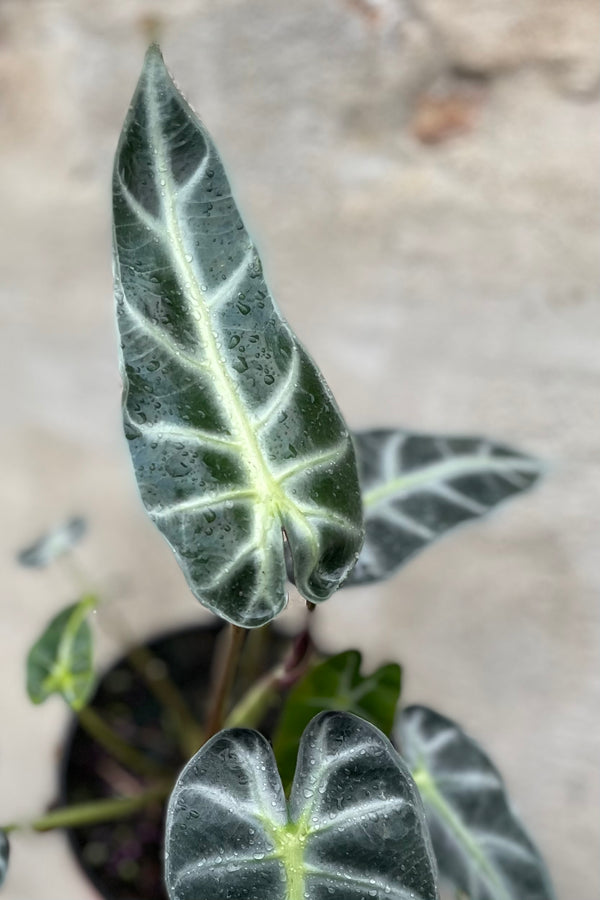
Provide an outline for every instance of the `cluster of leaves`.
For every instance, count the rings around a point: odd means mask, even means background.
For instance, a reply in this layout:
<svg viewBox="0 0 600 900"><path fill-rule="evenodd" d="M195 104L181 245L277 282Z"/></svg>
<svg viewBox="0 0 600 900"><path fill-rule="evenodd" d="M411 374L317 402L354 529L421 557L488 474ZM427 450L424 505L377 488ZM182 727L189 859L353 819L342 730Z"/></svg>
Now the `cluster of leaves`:
<svg viewBox="0 0 600 900"><path fill-rule="evenodd" d="M351 434L319 371L290 329L270 295L256 251L233 200L220 157L210 137L171 80L157 48L150 49L117 149L114 179L114 234L116 302L120 333L125 426L141 496L149 514L171 546L197 599L219 616L241 627L257 627L273 619L285 607L287 574L304 597L315 604L327 599L343 584L359 584L389 576L411 555L457 524L481 515L505 498L531 485L539 475L539 463L506 447L471 438L448 439L391 429Z"/></svg>
<svg viewBox="0 0 600 900"><path fill-rule="evenodd" d="M223 166L212 140L169 77L157 48L151 48L122 134L115 165L115 277L122 355L125 425L142 498L149 513L173 549L199 602L238 626L255 627L271 620L285 606L287 576L309 602L320 603L344 584L360 584L389 576L417 551L459 523L481 516L503 499L530 486L540 474L537 462L498 444L470 438L447 439L387 429L351 435L319 371L291 331L269 293L257 253L235 205ZM315 668L291 693L274 740L279 772L270 748L256 731L223 731L202 748L179 776L168 815L166 879L171 898L243 896L294 900L301 897L436 897L436 868L419 792L396 750L368 719L390 734L400 687L400 667L387 665L370 678L360 678L360 655L352 650ZM468 739L448 724L439 728L433 712L407 710L399 721L441 852L440 870L471 897L551 896L538 857L509 810L498 775L480 754L477 766L466 751ZM468 794L494 793L482 829ZM461 770L446 747L462 740ZM288 803L281 784L289 784L296 752L299 756Z"/></svg>
<svg viewBox="0 0 600 900"><path fill-rule="evenodd" d="M114 170L114 271L121 353L125 428L142 499L149 514L172 548L194 595L203 605L239 629L257 628L273 620L286 605L288 580L311 605L326 601L336 590L389 578L412 556L455 526L486 514L505 499L530 487L541 473L537 461L506 446L478 438L414 434L398 428L350 433L322 376L276 307L264 280L259 257L236 208L223 166L212 140L169 77L157 47L151 47L123 129ZM435 900L440 877L471 900L551 900L554 894L544 863L513 811L500 775L483 751L454 723L426 707L400 708L401 669L394 663L362 676L360 653L352 649L312 666L288 693L270 745L258 731L245 728L224 729L205 743L184 768L171 795L166 828L165 875L170 900L219 900L235 896L265 900L384 900ZM57 692L77 711L87 704L93 685L88 615L95 598L85 597L53 620L28 657L28 690L35 703ZM22 558L34 565L49 551L42 543ZM0 881L8 853L0 843ZM66 539L63 530L51 548L60 550Z"/></svg>
<svg viewBox="0 0 600 900"><path fill-rule="evenodd" d="M484 751L455 724L426 707L410 707L399 715L395 736L403 751L402 757L381 731L362 719L345 712L322 712L311 720L300 740L295 774L287 803L273 752L259 732L233 728L216 735L190 761L178 779L169 804L166 840L166 878L171 900L239 896L260 897L264 900L297 900L322 897L433 900L438 897L437 875L472 900L549 900L555 896L544 862L512 809L502 779Z"/></svg>

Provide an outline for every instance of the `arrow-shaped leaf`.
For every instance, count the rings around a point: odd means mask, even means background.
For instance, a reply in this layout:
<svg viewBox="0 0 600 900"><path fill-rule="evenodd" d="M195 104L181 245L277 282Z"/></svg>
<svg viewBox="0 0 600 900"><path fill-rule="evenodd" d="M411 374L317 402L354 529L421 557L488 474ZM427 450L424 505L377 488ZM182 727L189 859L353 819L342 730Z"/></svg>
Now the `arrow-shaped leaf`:
<svg viewBox="0 0 600 900"><path fill-rule="evenodd" d="M87 594L81 601L66 608L51 621L29 653L27 663L27 691L33 703L40 704L53 694L60 694L74 710L82 710L91 694L95 680L92 655L92 634L86 618L98 600L93 596Z"/></svg>
<svg viewBox="0 0 600 900"><path fill-rule="evenodd" d="M0 887L4 882L6 877L8 866L10 851L10 847L8 838L5 832L0 829Z"/></svg>
<svg viewBox="0 0 600 900"><path fill-rule="evenodd" d="M552 900L555 896L549 874L539 853L512 809L502 778L484 751L452 721L425 707L412 706L400 715L397 737L403 755L409 764L424 802L440 874L471 900Z"/></svg>
<svg viewBox="0 0 600 900"><path fill-rule="evenodd" d="M436 899L435 869L419 796L406 767L387 739L369 723L349 714L328 712L313 719L300 744L297 767L288 810L273 754L267 741L256 731L233 729L219 733L201 749L182 771L170 800L166 828L166 884L171 900L224 900L228 898L259 898L265 900L424 900Z"/></svg>
<svg viewBox="0 0 600 900"><path fill-rule="evenodd" d="M481 517L502 501L531 487L542 472L541 463L506 446L478 438L438 436L412 433L402 430L381 429L354 433L364 507L366 538L360 557L346 584L355 585L381 580L390 576L414 555L442 535L461 523Z"/></svg>
<svg viewBox="0 0 600 900"><path fill-rule="evenodd" d="M17 558L20 564L29 568L44 568L65 554L71 551L84 535L87 527L84 519L80 517L72 517L55 529L43 535L32 544L19 552Z"/></svg>
<svg viewBox="0 0 600 900"><path fill-rule="evenodd" d="M366 719L388 736L391 732L400 692L401 670L397 664L384 664L369 676L360 675L361 654L354 649L334 656L315 666L294 686L286 700L273 742L275 755L284 786L290 786L293 777L298 747L302 733L314 716L321 711L332 710L347 711Z"/></svg>
<svg viewBox="0 0 600 900"><path fill-rule="evenodd" d="M283 534L289 542L296 584L303 595L314 602L325 600L335 591L356 560L363 538L361 505L353 446L344 422L323 379L275 306L264 280L260 260L236 208L222 163L209 135L172 82L156 45L148 53L117 150L114 174L115 289L122 350L125 426L142 498L151 517L173 549L192 590L200 602L224 618L244 627L260 626L274 617L286 603Z"/></svg>

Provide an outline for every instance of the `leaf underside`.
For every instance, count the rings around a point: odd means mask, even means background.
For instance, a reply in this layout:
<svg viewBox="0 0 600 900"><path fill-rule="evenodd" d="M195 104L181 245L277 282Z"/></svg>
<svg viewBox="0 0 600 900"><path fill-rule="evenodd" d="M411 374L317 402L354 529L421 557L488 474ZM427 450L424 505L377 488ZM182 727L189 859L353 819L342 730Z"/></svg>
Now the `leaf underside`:
<svg viewBox="0 0 600 900"><path fill-rule="evenodd" d="M397 664L385 664L368 676L360 675L361 655L357 650L350 650L330 658L316 666L293 688L286 700L273 741L274 751L282 781L286 788L290 785L293 777L298 746L302 733L314 716L321 711L334 710L350 712L367 720L386 735L391 733L400 692L401 670Z"/></svg>
<svg viewBox="0 0 600 900"><path fill-rule="evenodd" d="M512 809L500 774L482 749L453 722L425 707L414 706L406 709L400 716L397 737L402 754L409 764L423 800L441 876L472 900L554 900L555 896L548 871L538 851Z"/></svg>
<svg viewBox="0 0 600 900"><path fill-rule="evenodd" d="M358 561L345 584L356 585L387 579L413 556L432 542L458 525L486 514L503 501L530 488L540 476L542 469L539 462L504 445L473 437L439 436L413 433L403 430L378 429L353 434L356 450L363 501L366 533L365 542Z"/></svg>
<svg viewBox="0 0 600 900"><path fill-rule="evenodd" d="M236 897L252 900L430 900L437 897L435 869L419 796L406 767L387 739L370 724L346 713L326 713L317 716L303 735L288 809L270 745L258 732L240 729L221 732L205 745L182 772L169 802L166 831L166 884L171 900L221 900Z"/></svg>
<svg viewBox="0 0 600 900"><path fill-rule="evenodd" d="M148 53L117 150L114 174L114 228L115 288L122 353L124 421L141 495L150 516L169 542L196 598L228 621L247 627L260 626L274 617L286 603L285 533L293 562L294 580L302 594L314 603L327 599L346 576L357 557L363 538L361 502L353 445L344 422L323 379L274 304L263 277L260 260L236 208L222 164L213 141L172 82L156 45Z"/></svg>
<svg viewBox="0 0 600 900"><path fill-rule="evenodd" d="M93 664L93 646L91 630L86 618L97 600L92 596L86 596L81 601L66 608L51 621L29 653L27 661L27 690L32 703L40 704L53 694L60 694L73 709L78 710L85 706L93 690L95 679Z"/></svg>
<svg viewBox="0 0 600 900"><path fill-rule="evenodd" d="M43 535L31 545L20 551L17 557L19 563L23 566L29 568L44 568L71 550L81 539L85 534L87 526L85 520L80 517L72 517L59 527Z"/></svg>
<svg viewBox="0 0 600 900"><path fill-rule="evenodd" d="M8 837L4 831L0 830L0 887L4 882L6 877L8 866L10 851L10 847Z"/></svg>

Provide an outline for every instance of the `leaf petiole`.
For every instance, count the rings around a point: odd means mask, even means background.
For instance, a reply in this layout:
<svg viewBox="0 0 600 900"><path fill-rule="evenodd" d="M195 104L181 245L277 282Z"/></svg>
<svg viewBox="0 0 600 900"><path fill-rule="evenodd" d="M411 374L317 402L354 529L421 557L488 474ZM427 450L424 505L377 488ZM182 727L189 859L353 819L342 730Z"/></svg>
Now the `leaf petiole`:
<svg viewBox="0 0 600 900"><path fill-rule="evenodd" d="M93 708L89 706L77 711L77 715L79 723L83 729L115 759L132 771L144 775L156 775L165 772L163 767L129 744L115 732Z"/></svg>
<svg viewBox="0 0 600 900"><path fill-rule="evenodd" d="M217 661L214 679L214 688L211 692L213 701L207 718L205 736L206 741L222 728L227 704L238 665L243 644L247 629L230 623L227 630L227 643L223 657Z"/></svg>
<svg viewBox="0 0 600 900"><path fill-rule="evenodd" d="M307 627L296 637L285 660L276 666L252 686L242 697L230 712L225 721L224 727L257 727L271 706L275 704L282 691L290 688L305 674L313 658L313 644Z"/></svg>
<svg viewBox="0 0 600 900"><path fill-rule="evenodd" d="M12 823L1 828L6 833L23 830L31 830L39 832L43 832L58 828L70 828L110 821L127 817L155 801L160 800L168 795L172 787L172 780L165 780L143 791L128 797L119 797L93 801L62 807L51 811L31 821L20 823Z"/></svg>

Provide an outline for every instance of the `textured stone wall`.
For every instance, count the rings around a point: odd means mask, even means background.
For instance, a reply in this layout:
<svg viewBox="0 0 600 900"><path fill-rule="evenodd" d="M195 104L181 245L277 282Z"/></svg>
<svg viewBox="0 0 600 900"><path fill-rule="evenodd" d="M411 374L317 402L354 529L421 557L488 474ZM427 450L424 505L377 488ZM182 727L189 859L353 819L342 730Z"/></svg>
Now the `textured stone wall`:
<svg viewBox="0 0 600 900"><path fill-rule="evenodd" d="M116 138L138 74L148 32L158 29L168 65L217 140L260 248L274 295L321 366L353 427L395 423L421 430L484 434L511 442L547 460L549 473L540 489L481 524L448 537L383 586L340 593L318 612L323 643L334 650L356 642L370 664L391 656L405 663L405 699L425 701L456 718L485 743L506 776L516 803L549 860L561 900L594 900L598 895L598 612L600 308L597 300L598 4L583 0L326 0L170 0L169 4L126 0L5 0L0 7L0 129L3 236L0 244L3 378L2 501L2 662L0 753L0 798L4 816L25 818L53 798L54 759L67 719L58 702L31 710L23 689L23 655L47 617L74 594L62 570L36 576L15 568L13 552L40 530L76 510L90 517L90 534L81 555L90 575L143 635L201 616L169 552L140 509L121 431L110 269L109 177ZM72 870L60 836L15 838L9 897L76 900L92 895ZM100 660L118 653L119 640L100 613Z"/></svg>

